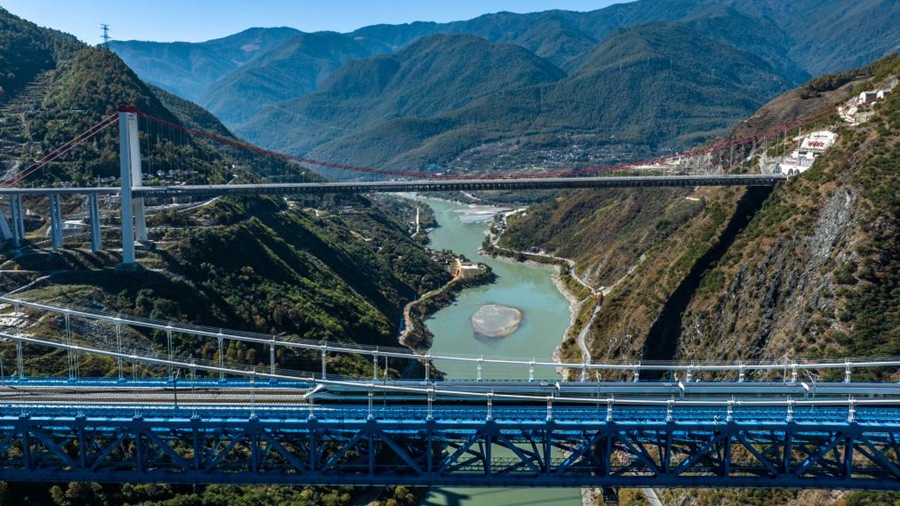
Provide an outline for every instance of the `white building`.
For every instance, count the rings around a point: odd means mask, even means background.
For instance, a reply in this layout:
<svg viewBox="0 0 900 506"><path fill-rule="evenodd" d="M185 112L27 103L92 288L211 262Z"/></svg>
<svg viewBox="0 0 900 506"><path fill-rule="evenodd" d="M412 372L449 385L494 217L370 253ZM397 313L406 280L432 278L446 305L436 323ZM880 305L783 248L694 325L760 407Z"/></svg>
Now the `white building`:
<svg viewBox="0 0 900 506"><path fill-rule="evenodd" d="M835 143L836 138L836 134L828 130L821 130L812 132L802 139L800 146L784 159L780 165L780 172L792 175L801 173L808 169L814 162L816 158L822 154Z"/></svg>
<svg viewBox="0 0 900 506"><path fill-rule="evenodd" d="M872 114L872 110L868 106L876 102L885 98L887 94L891 93L900 81L895 77L891 77L886 80L883 88L876 90L862 92L837 108L839 114L844 121L852 125L858 124L868 120Z"/></svg>
<svg viewBox="0 0 900 506"><path fill-rule="evenodd" d="M878 91L863 91L858 97L856 103L859 106L871 103L878 99Z"/></svg>

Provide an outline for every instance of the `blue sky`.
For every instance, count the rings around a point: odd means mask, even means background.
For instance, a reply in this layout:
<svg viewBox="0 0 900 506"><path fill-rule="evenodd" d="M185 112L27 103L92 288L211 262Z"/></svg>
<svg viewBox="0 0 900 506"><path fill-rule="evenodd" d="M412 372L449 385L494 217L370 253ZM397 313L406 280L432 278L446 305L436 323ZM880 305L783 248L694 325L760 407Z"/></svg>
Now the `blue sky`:
<svg viewBox="0 0 900 506"><path fill-rule="evenodd" d="M473 18L481 14L501 11L530 12L552 9L586 11L598 9L623 0L395 0L377 1L355 0L325 0L314 2L306 0L30 0L0 0L0 5L14 14L41 25L71 33L90 44L100 43L100 23L111 24L110 36L117 40L202 41L229 35L254 26L290 26L305 31L331 30L345 32L367 25L382 23L396 24L420 20L441 22Z"/></svg>

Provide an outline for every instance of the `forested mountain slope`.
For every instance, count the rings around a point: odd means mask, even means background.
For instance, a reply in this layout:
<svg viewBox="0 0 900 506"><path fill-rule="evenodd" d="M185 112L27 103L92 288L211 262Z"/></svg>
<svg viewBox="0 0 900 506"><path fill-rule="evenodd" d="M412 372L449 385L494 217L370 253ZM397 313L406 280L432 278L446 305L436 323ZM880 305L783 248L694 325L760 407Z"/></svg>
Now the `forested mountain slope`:
<svg viewBox="0 0 900 506"><path fill-rule="evenodd" d="M453 160L461 150L492 140L538 138L550 145L568 145L570 136L578 136L582 145L633 143L648 145L653 149L678 148L726 131L738 118L745 117L789 85L788 81L761 59L710 38L682 24L652 24L615 32L590 55L578 70L564 78L530 86L499 90L449 113L392 119L345 135L311 150L312 155L324 159L396 166L412 169ZM290 115L284 110L268 115L264 124L273 124ZM322 119L308 108L299 125ZM295 132L288 137L310 139L306 131ZM247 130L247 135L261 142L263 134ZM317 105L318 92L303 99ZM287 145L281 148L302 150L303 146ZM359 75L358 81L371 82Z"/></svg>
<svg viewBox="0 0 900 506"><path fill-rule="evenodd" d="M94 255L81 250L65 251L55 256L28 249L5 253L6 269L54 273L46 282L81 285L109 305L108 310L134 310L134 293L128 291L144 283L184 287L156 298L175 310L169 317L201 321L207 318L240 328L261 328L309 337L389 344L395 342L401 306L419 293L433 288L448 276L381 206L360 196L300 199L289 207L282 199L222 199L193 213L174 210L150 215L151 236L162 245L160 250L143 252L144 261L154 272L139 270L130 277L104 268L116 263L118 252L108 251ZM113 52L76 44L55 62L51 82L25 116L23 131L34 151L49 151L116 110L117 104L128 104L167 120L231 135L213 116L199 107L140 81ZM179 157L190 159L199 172L194 176L214 181L234 177L252 179L258 154L237 158L233 151L220 151L200 139L174 146L169 143L149 144L142 138L143 161L164 168ZM118 174L118 131L114 127L84 147L17 184L96 184L96 177ZM57 35L1 11L0 20L35 32L35 40ZM81 213L84 203L77 199L63 204L66 213ZM240 309L244 295L258 302L260 307ZM26 200L26 207L41 211L44 200ZM30 162L32 150L8 156ZM319 208L329 216L323 217L302 208ZM195 304L212 297L219 301L213 305ZM1 57L18 62L17 54L5 53ZM38 218L29 222L30 228L44 226ZM252 278L259 289L244 291ZM15 288L14 281L4 279L4 289ZM290 309L280 297L291 295ZM110 230L107 241L118 242ZM91 295L87 295L81 300L88 305ZM181 304L193 310L178 310Z"/></svg>
<svg viewBox="0 0 900 506"><path fill-rule="evenodd" d="M349 61L389 52L389 48L383 44L357 40L349 36L332 32L317 32L294 37L208 85L198 99L199 103L221 118L227 125L243 124L270 104L313 92L331 73ZM241 105L236 108L236 99Z"/></svg>
<svg viewBox="0 0 900 506"><path fill-rule="evenodd" d="M146 41L110 42L110 48L115 52L146 81L187 99L197 101L211 84L259 56L263 55L302 33L292 28L252 28L233 35L200 43L171 42L165 43Z"/></svg>
<svg viewBox="0 0 900 506"><path fill-rule="evenodd" d="M349 63L329 77L319 91L291 102L278 104L267 109L240 130L241 134L256 142L270 139L277 148L293 152L304 152L321 143L367 128L379 128L383 121L395 118L431 118L456 110L493 93L555 81L565 76L564 72L548 62L517 46L506 44L493 44L477 37L466 35L435 35L422 39L393 55L385 55Z"/></svg>
<svg viewBox="0 0 900 506"><path fill-rule="evenodd" d="M806 172L773 189L670 189L582 191L564 194L533 207L504 234L502 244L519 250L534 246L576 260L578 272L596 287L607 287L601 307L592 320L586 343L593 359L696 360L779 360L900 355L900 198L900 95L896 91L874 105L875 114L868 122L851 126L838 120L806 124L803 129L834 127L839 136L837 143ZM741 136L829 109L864 90L879 89L888 77L900 75L900 57L892 55L862 70L818 78L773 100L735 130ZM665 501L691 500L698 504L894 504L895 496L862 492L844 495L817 491L669 491L662 493ZM582 360L573 337L562 345L562 355ZM744 151L743 171L756 163L761 152ZM897 381L897 371L887 371L883 380ZM639 498L628 496L622 504L643 504Z"/></svg>

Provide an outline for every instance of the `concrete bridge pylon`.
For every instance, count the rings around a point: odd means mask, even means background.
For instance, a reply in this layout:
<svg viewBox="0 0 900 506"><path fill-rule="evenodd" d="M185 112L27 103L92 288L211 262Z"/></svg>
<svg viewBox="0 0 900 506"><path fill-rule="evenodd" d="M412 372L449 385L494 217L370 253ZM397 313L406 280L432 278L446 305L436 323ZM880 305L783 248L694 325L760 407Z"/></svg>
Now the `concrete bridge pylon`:
<svg viewBox="0 0 900 506"><path fill-rule="evenodd" d="M119 107L120 149L121 213L122 228L121 226L123 249L122 263L127 266L135 263L135 254L134 241L147 241L147 233L144 201L144 197L133 197L133 188L142 186L142 172L137 114L137 109L132 107Z"/></svg>

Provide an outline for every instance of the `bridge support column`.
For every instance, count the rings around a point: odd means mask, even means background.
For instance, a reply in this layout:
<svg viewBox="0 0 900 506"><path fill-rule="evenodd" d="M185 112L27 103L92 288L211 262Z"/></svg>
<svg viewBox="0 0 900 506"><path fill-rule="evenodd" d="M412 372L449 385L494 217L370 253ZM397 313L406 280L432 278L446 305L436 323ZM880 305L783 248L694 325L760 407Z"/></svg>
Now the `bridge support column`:
<svg viewBox="0 0 900 506"><path fill-rule="evenodd" d="M91 241L91 250L96 253L98 251L102 248L100 222L100 217L98 199L98 197L95 193L88 196L89 204L90 233Z"/></svg>
<svg viewBox="0 0 900 506"><path fill-rule="evenodd" d="M173 353L172 330L171 325L168 325L166 330L167 340L167 358L170 362L173 361ZM167 365L169 378L173 377L173 369L171 365Z"/></svg>
<svg viewBox="0 0 900 506"><path fill-rule="evenodd" d="M68 377L69 381L73 381L75 379L74 372L74 353L72 349L67 349L67 361ZM65 310L64 314L66 338L66 344L70 346L72 345L71 332L71 316L69 310Z"/></svg>
<svg viewBox="0 0 900 506"><path fill-rule="evenodd" d="M0 241L4 241L9 240L13 238L12 232L5 214L1 208L0 210Z"/></svg>
<svg viewBox="0 0 900 506"><path fill-rule="evenodd" d="M270 363L270 373L273 377L275 375L276 367L276 337L273 333L271 345L269 345ZM269 382L273 382L276 380L272 377Z"/></svg>
<svg viewBox="0 0 900 506"><path fill-rule="evenodd" d="M15 195L11 196L10 205L10 214L12 230L13 245L16 247L20 246L25 237L24 214L20 195Z"/></svg>
<svg viewBox="0 0 900 506"><path fill-rule="evenodd" d="M142 174L136 108L120 108L119 112L120 166L121 196L121 210L123 253L122 263L126 265L134 264L135 260L134 243L135 239L143 241L147 239L146 223L144 211L144 202L142 197L134 198L132 193L134 186L142 185Z"/></svg>
<svg viewBox="0 0 900 506"><path fill-rule="evenodd" d="M24 240L26 231L25 228L25 215L26 217L25 209L22 203L22 199L21 195L16 197L17 219L16 225L19 230L19 235L22 240Z"/></svg>
<svg viewBox="0 0 900 506"><path fill-rule="evenodd" d="M24 363L24 358L23 351L22 347L23 345L21 340L17 340L16 343L17 365L17 375L19 380L25 380Z"/></svg>
<svg viewBox="0 0 900 506"><path fill-rule="evenodd" d="M224 368L224 348L223 346L224 338L221 328L217 337L218 349L218 364L220 369L219 378L220 383L225 381Z"/></svg>
<svg viewBox="0 0 900 506"><path fill-rule="evenodd" d="M63 226L62 222L60 198L59 195L50 195L50 219L51 223L50 230L52 246L52 250L56 252L62 247L63 237Z"/></svg>

